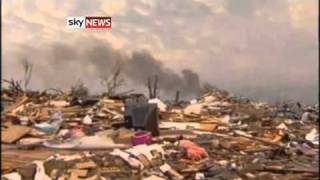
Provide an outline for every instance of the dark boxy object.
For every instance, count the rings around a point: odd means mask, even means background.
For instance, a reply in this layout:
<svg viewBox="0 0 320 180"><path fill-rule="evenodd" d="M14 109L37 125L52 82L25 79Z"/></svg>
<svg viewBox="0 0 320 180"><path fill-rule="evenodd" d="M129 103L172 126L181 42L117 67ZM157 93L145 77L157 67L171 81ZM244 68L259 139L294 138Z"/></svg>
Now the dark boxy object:
<svg viewBox="0 0 320 180"><path fill-rule="evenodd" d="M158 113L158 109L156 104L149 104L145 102L130 102L132 103L127 103L125 106L125 119L126 127L129 128L135 128L133 129L138 130L140 129L145 130L151 132L153 136L158 136L159 134Z"/></svg>
<svg viewBox="0 0 320 180"><path fill-rule="evenodd" d="M95 97L74 97L71 101L71 105L89 106L92 106L96 104L99 100L99 98Z"/></svg>

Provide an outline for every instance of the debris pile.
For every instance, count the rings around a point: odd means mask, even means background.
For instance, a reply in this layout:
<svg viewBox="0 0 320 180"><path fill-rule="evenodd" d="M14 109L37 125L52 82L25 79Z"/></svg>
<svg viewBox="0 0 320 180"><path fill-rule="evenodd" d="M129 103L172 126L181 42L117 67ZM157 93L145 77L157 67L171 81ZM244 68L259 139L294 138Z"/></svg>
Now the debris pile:
<svg viewBox="0 0 320 180"><path fill-rule="evenodd" d="M73 96L72 94L40 92L23 92L18 95L7 90L2 91L2 166L2 179L11 180L43 180L64 179L78 180L141 179L145 180L186 179L195 180L212 179L232 179L236 180L247 179L319 179L319 173L319 129L318 125L319 117L318 105L305 107L301 104L293 105L286 104L276 105L252 101L234 96L225 91L214 89L200 97L189 102L175 101L164 102L156 98L147 99L143 95L135 94L119 96ZM33 158L27 158L32 152L36 154Z"/></svg>

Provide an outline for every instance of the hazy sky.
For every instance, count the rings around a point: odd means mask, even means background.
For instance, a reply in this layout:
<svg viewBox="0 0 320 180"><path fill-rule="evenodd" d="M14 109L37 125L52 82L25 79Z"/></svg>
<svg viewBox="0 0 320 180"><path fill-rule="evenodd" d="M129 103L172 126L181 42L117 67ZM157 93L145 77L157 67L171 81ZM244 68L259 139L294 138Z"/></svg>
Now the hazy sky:
<svg viewBox="0 0 320 180"><path fill-rule="evenodd" d="M68 88L79 79L83 81L94 91L101 89L98 76L100 76L103 68L107 71L113 68L110 62L123 59L135 60L131 56L132 52L143 52L150 55L150 59L160 62L160 66L166 70L158 70L164 73L181 75L182 69L189 69L198 74L202 83L207 82L245 96L270 100L281 99L291 99L314 103L318 101L318 72L319 68L318 57L318 0L312 0L157 0L31 0L9 0L2 2L3 51L2 66L3 77L21 79L23 75L21 60L26 58L33 63L33 72L30 87L35 88L57 87ZM112 29L95 30L71 29L66 28L66 20L67 16L112 16ZM141 73L149 67L141 66Z"/></svg>

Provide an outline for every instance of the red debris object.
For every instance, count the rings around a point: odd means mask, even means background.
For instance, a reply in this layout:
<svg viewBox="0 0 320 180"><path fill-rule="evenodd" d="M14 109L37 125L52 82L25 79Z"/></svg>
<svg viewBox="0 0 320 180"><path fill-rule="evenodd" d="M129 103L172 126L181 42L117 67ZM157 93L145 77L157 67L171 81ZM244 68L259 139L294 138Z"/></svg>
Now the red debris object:
<svg viewBox="0 0 320 180"><path fill-rule="evenodd" d="M193 160L197 160L203 158L208 157L208 154L204 148L202 148L196 144L189 140L180 140L180 143L179 141L180 146L186 149L187 151L187 157Z"/></svg>

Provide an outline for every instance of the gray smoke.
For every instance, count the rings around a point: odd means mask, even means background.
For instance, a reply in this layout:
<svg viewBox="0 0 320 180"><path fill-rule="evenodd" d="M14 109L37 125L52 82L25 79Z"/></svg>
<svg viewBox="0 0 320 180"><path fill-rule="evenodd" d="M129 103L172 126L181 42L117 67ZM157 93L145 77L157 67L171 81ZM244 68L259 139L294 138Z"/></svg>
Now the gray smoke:
<svg viewBox="0 0 320 180"><path fill-rule="evenodd" d="M186 95L198 95L200 88L200 81L198 75L194 72L192 70L188 69L182 71L182 76L177 74L171 70L167 68L165 68L163 64L159 61L158 61L147 52L133 52L131 57L125 65L125 74L133 80L138 83L145 83L148 77L158 76L161 90L163 90L167 93L173 94L177 90L179 90Z"/></svg>
<svg viewBox="0 0 320 180"><path fill-rule="evenodd" d="M127 55L124 50L116 50L106 41L89 38L81 38L83 39L71 42L67 41L33 44L20 44L4 50L3 59L4 63L3 74L4 78L9 79L12 77L16 79L23 79L23 68L20 61L26 59L33 64L32 78L29 85L29 89L42 90L48 88L59 88L64 90L68 90L80 80L87 86L92 94L98 93L106 91L106 87L101 84L101 77L108 77L115 71L117 67L121 67L121 78L125 80L125 85L117 91L121 92L133 89L137 92L147 93L146 83L148 78L153 77L157 75L159 79L160 98L173 98L176 90L180 90L181 98L193 98L199 95L200 86L205 82L208 82L216 87L225 89L236 94L254 99L272 102L289 100L300 101L308 103L317 103L318 86L318 82L314 80L316 76L311 76L318 69L318 65L310 70L310 76L300 76L287 71L287 67L293 67L288 61L280 61L283 63L275 63L279 61L271 61L268 55L261 56L259 60L259 64L256 68L243 71L232 69L233 65L232 59L228 58L232 51L224 52L227 56L226 61L219 61L219 59L205 63L201 62L201 69L197 69L201 76L201 82L197 73L193 70L187 69L178 72L177 67L168 67L165 59L159 60L155 58L147 51L135 51ZM308 61L295 61L294 63L300 68L307 69L308 64L315 64L312 57L305 56L297 59L311 59ZM234 52L234 57L242 54L238 52ZM289 62L293 63L294 58ZM286 53L282 51L278 53Z"/></svg>
<svg viewBox="0 0 320 180"><path fill-rule="evenodd" d="M68 44L59 42L37 47L26 46L15 50L16 59L26 59L34 65L34 72L35 81L30 84L30 88L44 89L49 88L62 88L67 89L78 82L79 80L89 87L92 92L100 92L105 89L101 84L101 77L107 77L112 75L117 68L121 69L121 77L125 82L124 90L133 89L142 89L146 90L147 79L151 77L158 76L161 95L166 96L173 96L176 90L181 91L182 95L189 96L195 96L199 94L200 88L200 82L198 74L189 69L184 70L179 74L168 68L160 61L155 58L147 51L138 51L131 54L126 54L112 48L107 42L91 39L92 40L80 41L74 44ZM82 46L76 46L81 42Z"/></svg>

